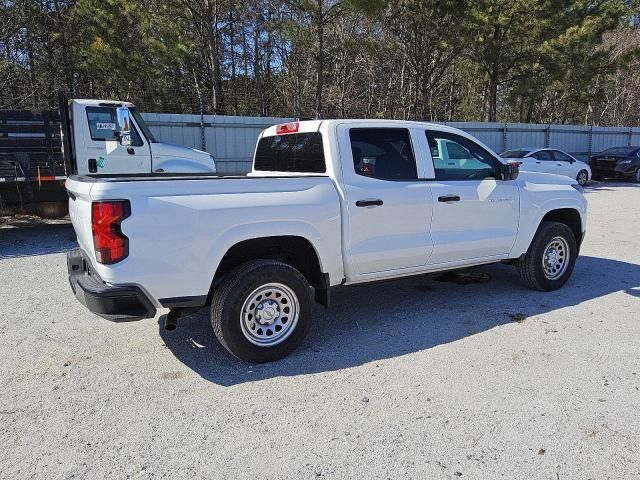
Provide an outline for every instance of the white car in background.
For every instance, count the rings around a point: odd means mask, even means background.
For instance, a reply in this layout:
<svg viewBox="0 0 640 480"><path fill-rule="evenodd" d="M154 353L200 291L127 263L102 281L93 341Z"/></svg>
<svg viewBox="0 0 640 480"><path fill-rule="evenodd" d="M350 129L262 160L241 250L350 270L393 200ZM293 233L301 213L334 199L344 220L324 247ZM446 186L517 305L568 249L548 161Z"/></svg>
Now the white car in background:
<svg viewBox="0 0 640 480"><path fill-rule="evenodd" d="M504 159L520 162L520 169L524 171L559 174L573 178L582 186L591 180L592 175L591 170L588 164L577 159L567 153L556 149L546 148L521 148L509 150L499 155Z"/></svg>

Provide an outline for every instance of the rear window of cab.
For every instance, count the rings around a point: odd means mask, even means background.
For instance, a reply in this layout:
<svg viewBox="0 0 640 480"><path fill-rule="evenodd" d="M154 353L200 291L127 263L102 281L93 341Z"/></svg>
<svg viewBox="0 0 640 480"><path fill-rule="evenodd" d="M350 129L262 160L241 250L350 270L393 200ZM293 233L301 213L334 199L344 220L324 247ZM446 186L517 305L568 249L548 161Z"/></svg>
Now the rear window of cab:
<svg viewBox="0 0 640 480"><path fill-rule="evenodd" d="M256 151L254 165L254 169L260 171L287 172L314 173L326 173L326 168L321 134L317 132L309 132L305 133L297 133L264 137L259 140Z"/></svg>

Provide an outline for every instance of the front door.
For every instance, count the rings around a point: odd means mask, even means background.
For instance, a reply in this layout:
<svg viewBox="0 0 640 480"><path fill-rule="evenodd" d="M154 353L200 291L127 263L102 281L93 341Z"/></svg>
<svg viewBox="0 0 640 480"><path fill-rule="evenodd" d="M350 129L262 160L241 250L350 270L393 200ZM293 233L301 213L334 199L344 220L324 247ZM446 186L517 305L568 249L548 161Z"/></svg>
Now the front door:
<svg viewBox="0 0 640 480"><path fill-rule="evenodd" d="M577 177L577 172L574 173L575 167L572 158L562 152L553 149L552 153L554 157L555 173L573 178Z"/></svg>
<svg viewBox="0 0 640 480"><path fill-rule="evenodd" d="M435 247L429 261L429 265L463 262L467 260L488 257L503 256L509 253L516 239L519 215L519 193L515 181L502 181L499 160L478 144L463 136L434 130L427 130L426 134L435 168L435 180L430 183L434 201L431 235ZM449 159L444 164L438 159Z"/></svg>
<svg viewBox="0 0 640 480"><path fill-rule="evenodd" d="M343 241L348 277L351 282L388 275L388 272L414 269L425 265L432 250L432 242L429 230L432 214L432 202L429 183L418 179L423 164L417 161L412 145L412 130L405 128L359 128L354 124L338 126L338 133L346 210L347 214L343 222L345 233Z"/></svg>
<svg viewBox="0 0 640 480"><path fill-rule="evenodd" d="M550 150L540 150L532 155L535 163L533 171L544 173L556 173L557 166L552 153Z"/></svg>
<svg viewBox="0 0 640 480"><path fill-rule="evenodd" d="M86 106L86 121L83 126L85 151L86 159L77 158L78 164L85 161L88 174L122 174L151 173L151 156L149 147L132 122L130 146L124 146L120 144L114 133L117 123L116 106Z"/></svg>

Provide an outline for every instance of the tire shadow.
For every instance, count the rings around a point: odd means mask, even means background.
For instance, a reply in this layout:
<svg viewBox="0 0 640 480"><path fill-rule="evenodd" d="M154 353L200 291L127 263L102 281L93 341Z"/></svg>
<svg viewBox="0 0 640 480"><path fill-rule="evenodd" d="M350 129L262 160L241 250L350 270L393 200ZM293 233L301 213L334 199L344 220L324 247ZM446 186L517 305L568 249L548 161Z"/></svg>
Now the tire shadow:
<svg viewBox="0 0 640 480"><path fill-rule="evenodd" d="M349 368L373 361L396 357L445 344L525 318L576 305L616 292L622 292L640 299L640 265L598 257L580 256L572 277L562 289L554 292L540 292L528 290L519 284L513 267L497 264L472 270L489 275L491 281L464 285L434 280L426 275L351 287L340 287L332 290L332 305L328 311L319 306L315 310L315 323L309 336L297 351L287 358L269 364L253 365L240 361L226 352L214 338L206 309L180 320L176 331L166 331L163 326L163 317L159 319L160 334L165 344L180 361L210 382L225 386L258 381L274 377L302 375Z"/></svg>

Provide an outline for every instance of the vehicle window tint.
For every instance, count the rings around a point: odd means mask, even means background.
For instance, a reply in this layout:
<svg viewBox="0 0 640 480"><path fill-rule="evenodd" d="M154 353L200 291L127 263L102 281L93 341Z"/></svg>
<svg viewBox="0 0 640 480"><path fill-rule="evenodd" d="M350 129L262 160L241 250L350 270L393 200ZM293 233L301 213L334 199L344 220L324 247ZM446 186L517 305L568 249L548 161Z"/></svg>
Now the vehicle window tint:
<svg viewBox="0 0 640 480"><path fill-rule="evenodd" d="M537 151L536 157L537 159L545 161L553 161L554 159L551 152L547 150L543 150L538 152Z"/></svg>
<svg viewBox="0 0 640 480"><path fill-rule="evenodd" d="M359 175L386 180L410 180L417 179L417 169L410 138L409 130L402 128L352 128L349 132L355 172Z"/></svg>
<svg viewBox="0 0 640 480"><path fill-rule="evenodd" d="M117 139L114 134L117 124L116 109L108 107L87 107L86 112L89 125L90 133L92 140L97 141L116 141ZM131 135L131 146L138 147L143 145L143 141L133 125L132 124Z"/></svg>
<svg viewBox="0 0 640 480"><path fill-rule="evenodd" d="M560 151L554 150L553 153L553 155L556 161L561 161L570 162L571 160L571 158L567 155L564 153Z"/></svg>
<svg viewBox="0 0 640 480"><path fill-rule="evenodd" d="M431 131L425 131L430 148L434 165L436 179L447 180L463 180L489 178L499 178L499 162L489 152L465 137L447 133Z"/></svg>
<svg viewBox="0 0 640 480"><path fill-rule="evenodd" d="M301 133L271 136L261 138L257 146L254 169L264 171L318 173L324 173L326 170L321 133L316 132Z"/></svg>

